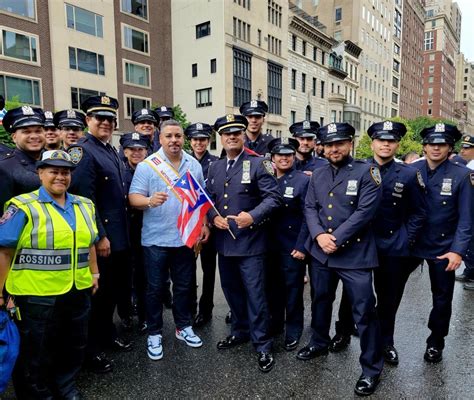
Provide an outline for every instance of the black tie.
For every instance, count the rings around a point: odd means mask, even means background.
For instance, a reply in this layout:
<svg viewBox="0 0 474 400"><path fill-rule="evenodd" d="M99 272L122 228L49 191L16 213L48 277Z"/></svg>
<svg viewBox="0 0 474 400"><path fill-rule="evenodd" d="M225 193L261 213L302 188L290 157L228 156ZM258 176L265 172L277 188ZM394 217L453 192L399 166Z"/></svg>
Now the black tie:
<svg viewBox="0 0 474 400"><path fill-rule="evenodd" d="M228 176L229 172L231 169L235 161L234 159L231 159L230 161L229 159L227 163L226 176Z"/></svg>

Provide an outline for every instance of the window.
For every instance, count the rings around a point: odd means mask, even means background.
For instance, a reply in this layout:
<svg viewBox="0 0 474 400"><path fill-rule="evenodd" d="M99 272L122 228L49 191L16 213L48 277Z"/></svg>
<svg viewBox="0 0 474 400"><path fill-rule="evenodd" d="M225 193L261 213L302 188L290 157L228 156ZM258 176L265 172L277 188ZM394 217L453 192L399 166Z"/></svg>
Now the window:
<svg viewBox="0 0 474 400"><path fill-rule="evenodd" d="M394 59L393 62L393 70L397 72L400 72L400 62Z"/></svg>
<svg viewBox="0 0 474 400"><path fill-rule="evenodd" d="M393 76L392 79L392 83L393 87L398 88L399 86L399 79L397 77Z"/></svg>
<svg viewBox="0 0 474 400"><path fill-rule="evenodd" d="M99 37L103 37L103 17L99 15L84 9L68 4L66 4L67 27L75 30L81 32L95 36Z"/></svg>
<svg viewBox="0 0 474 400"><path fill-rule="evenodd" d="M321 98L323 99L325 96L325 83L326 82L322 81L320 83L321 88L320 86L321 92Z"/></svg>
<svg viewBox="0 0 474 400"><path fill-rule="evenodd" d="M302 55L305 56L306 54L306 45L307 45L306 41L302 41Z"/></svg>
<svg viewBox="0 0 474 400"><path fill-rule="evenodd" d="M151 106L151 102L150 99L143 98L130 96L126 95L126 113L125 117L130 119L134 111L140 110L144 108L148 108L148 110Z"/></svg>
<svg viewBox="0 0 474 400"><path fill-rule="evenodd" d="M233 36L245 41L249 41L250 43L250 34L251 26L245 22L235 17L233 19ZM270 35L268 38L268 49L270 52Z"/></svg>
<svg viewBox="0 0 474 400"><path fill-rule="evenodd" d="M311 108L308 104L306 107L305 114L305 119L308 121L312 120L311 119Z"/></svg>
<svg viewBox="0 0 474 400"><path fill-rule="evenodd" d="M149 54L149 44L148 33L141 31L135 29L129 26L123 25L123 46L127 49Z"/></svg>
<svg viewBox="0 0 474 400"><path fill-rule="evenodd" d="M147 6L148 0L121 0L121 8L122 12L130 13L131 14L137 17L145 19L148 19Z"/></svg>
<svg viewBox="0 0 474 400"><path fill-rule="evenodd" d="M292 37L292 50L295 51L296 51L297 42L297 38L296 35L293 34Z"/></svg>
<svg viewBox="0 0 474 400"><path fill-rule="evenodd" d="M204 89L196 90L196 107L199 108L203 107L212 106L212 88L206 88Z"/></svg>
<svg viewBox="0 0 474 400"><path fill-rule="evenodd" d="M424 50L426 51L435 49L434 48L434 31L427 31L429 32L425 32L424 43Z"/></svg>
<svg viewBox="0 0 474 400"><path fill-rule="evenodd" d="M0 11L4 11L10 13L15 14L19 16L31 19L36 20L36 15L35 0L0 0Z"/></svg>
<svg viewBox="0 0 474 400"><path fill-rule="evenodd" d="M41 98L40 81L34 79L18 77L19 76L11 76L0 74L0 94L8 101L18 98L19 102L39 106L41 106Z"/></svg>
<svg viewBox="0 0 474 400"><path fill-rule="evenodd" d="M240 107L243 103L251 100L251 59L252 57L250 53L234 48L233 53L233 106Z"/></svg>
<svg viewBox="0 0 474 400"><path fill-rule="evenodd" d="M336 121L337 115L337 111L335 110L331 110L331 122L336 123L334 122L338 122Z"/></svg>
<svg viewBox="0 0 474 400"><path fill-rule="evenodd" d="M343 8L339 7L335 9L335 20L336 22L340 22L342 19L342 9Z"/></svg>
<svg viewBox="0 0 474 400"><path fill-rule="evenodd" d="M339 31L334 32L334 38L337 42L341 42L342 40L342 32L341 30L337 30Z"/></svg>
<svg viewBox="0 0 474 400"><path fill-rule="evenodd" d="M321 64L324 65L325 65L325 58L326 54L323 50L322 52L321 57Z"/></svg>
<svg viewBox="0 0 474 400"><path fill-rule="evenodd" d="M197 63L193 63L192 66L192 77L197 77L198 73L198 67Z"/></svg>
<svg viewBox="0 0 474 400"><path fill-rule="evenodd" d="M268 0L268 5L267 9L268 13L267 12L268 18L268 22L270 22L275 25L279 27L281 27L282 14L282 7L277 4L274 0Z"/></svg>
<svg viewBox="0 0 474 400"><path fill-rule="evenodd" d="M315 96L316 96L317 84L317 80L316 78L312 78L312 95Z"/></svg>
<svg viewBox="0 0 474 400"><path fill-rule="evenodd" d="M433 83L434 81L434 77L433 76L429 76L428 79L428 83Z"/></svg>
<svg viewBox="0 0 474 400"><path fill-rule="evenodd" d="M207 22L196 25L196 39L202 38L203 37L208 36L211 34L211 30L210 21L207 21Z"/></svg>
<svg viewBox="0 0 474 400"><path fill-rule="evenodd" d="M262 32L259 28L257 31L258 37L258 46L261 47L261 42Z"/></svg>
<svg viewBox="0 0 474 400"><path fill-rule="evenodd" d="M215 58L210 60L210 72L212 73L216 73L217 69L217 65L216 60Z"/></svg>
<svg viewBox="0 0 474 400"><path fill-rule="evenodd" d="M292 124L294 124L296 121L296 111L291 111L291 117L290 115L291 123Z"/></svg>
<svg viewBox="0 0 474 400"><path fill-rule="evenodd" d="M324 126L324 117L320 117L320 126Z"/></svg>
<svg viewBox="0 0 474 400"><path fill-rule="evenodd" d="M392 103L398 104L398 94L396 93L392 93Z"/></svg>
<svg viewBox="0 0 474 400"><path fill-rule="evenodd" d="M304 73L302 73L302 86L301 88L303 93L307 92L306 91L306 74Z"/></svg>
<svg viewBox="0 0 474 400"><path fill-rule="evenodd" d="M1 29L0 50L0 54L6 57L9 57L33 63L38 63L37 37L22 34L4 29Z"/></svg>
<svg viewBox="0 0 474 400"><path fill-rule="evenodd" d="M269 62L268 63L267 83L268 101L269 113L281 115L282 109L282 66Z"/></svg>
<svg viewBox="0 0 474 400"><path fill-rule="evenodd" d="M398 55L400 55L400 46L398 44L394 43L394 53Z"/></svg>
<svg viewBox="0 0 474 400"><path fill-rule="evenodd" d="M147 87L150 87L150 70L149 66L142 65L133 63L125 60L125 82L130 84Z"/></svg>
<svg viewBox="0 0 474 400"><path fill-rule="evenodd" d="M69 60L70 68L73 69L84 72L101 75L105 75L104 56L96 53L81 49L69 47Z"/></svg>
<svg viewBox="0 0 474 400"><path fill-rule="evenodd" d="M88 97L100 95L98 96L105 96L105 92L102 92L94 90L88 89L83 88L71 87L71 108L76 109L80 109L80 106Z"/></svg>
<svg viewBox="0 0 474 400"><path fill-rule="evenodd" d="M291 74L292 72L291 81L291 89L296 90L296 75L297 71L294 69L292 69Z"/></svg>
<svg viewBox="0 0 474 400"><path fill-rule="evenodd" d="M434 73L434 68L435 70L434 65L430 65L428 69L429 69L429 73Z"/></svg>
<svg viewBox="0 0 474 400"><path fill-rule="evenodd" d="M317 61L317 47L313 47L313 61Z"/></svg>

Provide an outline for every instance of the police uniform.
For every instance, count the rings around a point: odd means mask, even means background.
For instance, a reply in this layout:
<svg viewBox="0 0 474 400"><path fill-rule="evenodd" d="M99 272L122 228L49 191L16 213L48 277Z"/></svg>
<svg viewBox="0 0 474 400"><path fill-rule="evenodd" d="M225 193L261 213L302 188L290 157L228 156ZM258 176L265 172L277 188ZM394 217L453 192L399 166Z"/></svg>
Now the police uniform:
<svg viewBox="0 0 474 400"><path fill-rule="evenodd" d="M260 132L257 138L253 141L246 135L245 143L245 147L255 152L260 155L265 156L267 153L268 148L268 144L274 137L270 134L265 134ZM252 101L244 103L240 106L240 113L245 116L264 116L268 111L268 105L264 101L256 100L252 100Z"/></svg>
<svg viewBox="0 0 474 400"><path fill-rule="evenodd" d="M29 153L17 147L0 159L0 196L0 211L3 211L5 202L14 196L32 191L39 188L40 182L36 168L36 159ZM24 106L7 111L3 121L3 125L6 131L12 134L17 129L30 126L44 126L45 117L42 109L28 106Z"/></svg>
<svg viewBox="0 0 474 400"><path fill-rule="evenodd" d="M49 111L44 111L45 119L44 127L47 128L52 128L56 129L56 126L54 122L54 116L53 112Z"/></svg>
<svg viewBox="0 0 474 400"><path fill-rule="evenodd" d="M89 355L94 363L101 351L107 346L112 346L116 343L117 335L113 319L113 315L118 297L122 295L122 288L126 286L125 278L128 267L129 234L127 212L127 194L124 177L124 166L115 149L108 143L104 143L88 132L77 144L69 147L68 152L72 159L77 165L72 178L71 192L90 198L96 206L97 224L100 238L107 238L110 242L111 252L108 258L98 256L98 263L101 276L101 288L93 299L90 328ZM94 96L89 98L80 106L87 115L102 117L115 118L118 105L117 99L106 96Z"/></svg>
<svg viewBox="0 0 474 400"><path fill-rule="evenodd" d="M207 243L202 244L200 253L201 261L201 265L203 273L202 291L199 303L199 312L195 319L194 324L196 327L201 326L210 320L212 316L214 291L217 252L215 242L215 230L211 227L211 234ZM210 139L211 137L213 128L209 124L203 123L197 123L189 125L184 132L188 139L197 138L201 138ZM193 151L191 155L198 160L202 168L204 178L207 182L208 171L211 164L220 158L211 154L206 150L200 159ZM192 308L196 310L197 290L195 290L192 302Z"/></svg>
<svg viewBox="0 0 474 400"><path fill-rule="evenodd" d="M11 153L13 149L6 145L2 143L0 143L0 158L2 158L8 154L10 154Z"/></svg>
<svg viewBox="0 0 474 400"><path fill-rule="evenodd" d="M217 251L219 255L219 267L222 289L232 312L231 335L217 345L219 349L228 348L245 341L250 337L259 355L259 368L264 371L270 370L274 363L271 352L272 342L268 332L268 310L265 295L265 272L264 267L265 255L268 248L266 230L264 224L272 212L282 203L276 179L272 174L270 161L247 154L243 149L236 161L232 162L226 158L213 162L209 169L207 188L217 210L211 209L208 213L209 221L213 222L218 210L222 217L247 212L253 217L253 224L246 228L239 229L234 220L228 219L229 226L235 236L235 240L227 230L215 229ZM248 124L246 118L239 115L228 115L218 119L213 127L220 135L243 132Z"/></svg>
<svg viewBox="0 0 474 400"><path fill-rule="evenodd" d="M284 203L272 214L269 225L270 244L269 259L267 273L267 296L273 327L285 326L285 349L289 351L297 348L303 329L304 314L303 296L306 261L292 257L291 253L295 250L305 254L305 241L310 236L304 216L304 205L310 177L301 171L296 170L294 165L277 179L280 192ZM289 138L277 139L270 141L268 149L271 154L294 154L300 143L295 139Z"/></svg>
<svg viewBox="0 0 474 400"><path fill-rule="evenodd" d="M419 238L426 216L426 210L425 185L420 172L409 166L392 160L382 165L378 165L375 159L371 158L368 163L378 166L381 172L382 180L382 200L372 223L378 249L379 267L374 272L374 282L377 295L377 311L381 326L382 342L386 362L394 365L398 364L398 355L394 345L394 333L396 313L403 295L404 288L410 274L419 263L410 256L410 249ZM368 135L373 139L394 141L399 142L406 132L406 127L401 123L389 121L374 123L368 130ZM350 337L354 324L352 320L350 303L344 291L339 311L340 319L336 325L336 333Z"/></svg>
<svg viewBox="0 0 474 400"><path fill-rule="evenodd" d="M62 110L55 113L53 120L54 124L60 129L75 128L79 128L80 130L84 130L86 122L85 116L82 112L71 109L65 109L67 110ZM62 148L67 151L63 140Z"/></svg>
<svg viewBox="0 0 474 400"><path fill-rule="evenodd" d="M9 294L15 296L15 303L21 317L17 322L21 339L21 347L13 375L13 380L17 398L23 399L50 398L79 398L80 394L75 385L75 378L82 365L87 337L87 326L90 310L92 278L89 263L89 249L97 238L93 204L90 200L65 193L65 204L59 205L43 186L35 191L16 196L7 202L7 210L0 221L0 247L16 249L6 281L6 288ZM61 150L45 151L37 167L55 166L69 168L74 167L67 154Z"/></svg>
<svg viewBox="0 0 474 400"><path fill-rule="evenodd" d="M132 123L134 126L140 122L144 121L148 121L154 124L155 130L159 122L159 118L156 112L150 109L143 108L134 112L131 119ZM141 139L146 141L147 145L147 155L151 155L153 152L153 145L154 133L149 137L143 134ZM123 153L123 145L119 149L119 154L120 158L126 161L126 158Z"/></svg>
<svg viewBox="0 0 474 400"><path fill-rule="evenodd" d="M428 265L433 296L433 306L428 323L431 333L427 340L427 349L424 357L427 362L441 362L444 345L444 338L448 335L451 314L455 275L454 271L445 271L449 260L436 258L450 251L462 256L466 254L471 238L471 194L474 181L474 174L467 168L459 164L455 164L447 159L434 169L430 168L427 159L410 164L419 169L426 185L427 195L427 219L423 226L423 233L416 242L412 251L413 255L427 261ZM421 133L424 145L447 144L454 147L455 142L461 138L461 134L455 126L440 123L432 127L424 129Z"/></svg>
<svg viewBox="0 0 474 400"><path fill-rule="evenodd" d="M311 274L311 283L314 294L312 301L312 335L309 345L299 351L298 358L305 360L327 353L330 342L329 332L331 319L332 306L340 278L352 304L353 316L359 331L361 350L360 361L363 373L356 385L356 390L369 394L375 390L383 365L383 360L380 343L380 331L375 309L375 298L372 287L372 269L378 266L377 252L374 234L370 222L375 215L381 198L381 179L379 169L348 156L336 166L331 164L318 169L312 176L306 197L305 214L310 234L306 247L312 257ZM323 144L351 140L354 134L354 128L346 123L332 123L320 129L318 134ZM327 255L319 245L316 239L321 234L332 234L336 239L337 251Z"/></svg>
<svg viewBox="0 0 474 400"><path fill-rule="evenodd" d="M296 122L290 126L289 130L292 134L294 138L309 138L316 139L318 130L321 126L315 121L306 121ZM316 169L328 164L327 160L319 156L315 156L311 153L303 156L306 157L302 159L296 158L296 164L295 166L297 170L304 171L312 172ZM299 153L300 157L304 154Z"/></svg>

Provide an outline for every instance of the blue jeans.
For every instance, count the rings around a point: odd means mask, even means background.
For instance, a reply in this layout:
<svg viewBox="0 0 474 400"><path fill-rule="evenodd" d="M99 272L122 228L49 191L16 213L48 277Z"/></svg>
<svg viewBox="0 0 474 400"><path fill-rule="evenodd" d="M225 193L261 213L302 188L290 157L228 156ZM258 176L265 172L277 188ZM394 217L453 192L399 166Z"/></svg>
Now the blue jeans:
<svg viewBox="0 0 474 400"><path fill-rule="evenodd" d="M193 250L185 246L179 247L171 247L152 246L143 248L144 261L146 280L146 308L148 331L150 335L161 334L163 325L163 303L164 297L168 288L167 279L170 274L173 285L173 315L176 327L180 329L191 325L191 321L192 317L190 309L192 288L192 283L195 282L195 263Z"/></svg>

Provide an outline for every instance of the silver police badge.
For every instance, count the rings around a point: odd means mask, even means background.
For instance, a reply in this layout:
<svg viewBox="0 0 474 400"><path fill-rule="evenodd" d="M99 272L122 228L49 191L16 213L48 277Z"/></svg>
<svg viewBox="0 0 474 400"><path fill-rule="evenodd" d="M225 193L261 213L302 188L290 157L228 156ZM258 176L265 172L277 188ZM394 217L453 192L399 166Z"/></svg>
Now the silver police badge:
<svg viewBox="0 0 474 400"><path fill-rule="evenodd" d="M393 191L392 196L398 197L400 198L402 197L402 193L404 189L404 184L399 182L395 182L394 189L393 187L394 193Z"/></svg>
<svg viewBox="0 0 474 400"><path fill-rule="evenodd" d="M132 140L140 140L140 136L139 133L135 132L133 132L132 135Z"/></svg>
<svg viewBox="0 0 474 400"><path fill-rule="evenodd" d="M167 107L165 106L161 106L160 110L163 111L161 112L167 111Z"/></svg>
<svg viewBox="0 0 474 400"><path fill-rule="evenodd" d="M294 196L294 188L289 186L285 188L285 190L284 197L289 198L293 198Z"/></svg>
<svg viewBox="0 0 474 400"><path fill-rule="evenodd" d="M333 123L329 124L327 128L329 134L330 133L337 133L337 125Z"/></svg>
<svg viewBox="0 0 474 400"><path fill-rule="evenodd" d="M385 121L383 126L383 130L388 131L394 130L393 129L393 123L390 121Z"/></svg>
<svg viewBox="0 0 474 400"><path fill-rule="evenodd" d="M304 122L303 120L303 129L310 129L310 121L305 120Z"/></svg>
<svg viewBox="0 0 474 400"><path fill-rule="evenodd" d="M242 174L242 178L241 183L243 184L247 184L251 183L250 170L250 162L249 160L245 160L243 161L242 170L243 170Z"/></svg>
<svg viewBox="0 0 474 400"><path fill-rule="evenodd" d="M34 112L31 106L22 106L22 111L23 115L34 115Z"/></svg>
<svg viewBox="0 0 474 400"><path fill-rule="evenodd" d="M53 119L53 113L50 111L45 111L44 114L46 119Z"/></svg>
<svg viewBox="0 0 474 400"><path fill-rule="evenodd" d="M289 143L288 137L284 137L282 138L281 139L281 144L284 145L288 145Z"/></svg>
<svg viewBox="0 0 474 400"><path fill-rule="evenodd" d="M196 130L202 131L203 129L203 125L200 123L196 123Z"/></svg>
<svg viewBox="0 0 474 400"><path fill-rule="evenodd" d="M346 191L346 195L352 196L356 196L357 194L358 181L356 180L348 180Z"/></svg>
<svg viewBox="0 0 474 400"><path fill-rule="evenodd" d="M148 115L149 114L147 109L142 109L141 111L141 115Z"/></svg>
<svg viewBox="0 0 474 400"><path fill-rule="evenodd" d="M250 107L254 108L258 107L258 104L256 100L252 100L250 103Z"/></svg>
<svg viewBox="0 0 474 400"><path fill-rule="evenodd" d="M445 132L445 124L443 123L437 123L435 126L435 132Z"/></svg>
<svg viewBox="0 0 474 400"><path fill-rule="evenodd" d="M71 118L72 119L76 118L76 114L75 110L73 110L69 109L68 111L67 109L67 118Z"/></svg>
<svg viewBox="0 0 474 400"><path fill-rule="evenodd" d="M450 178L444 178L442 183L440 195L451 196L452 194L452 179Z"/></svg>

